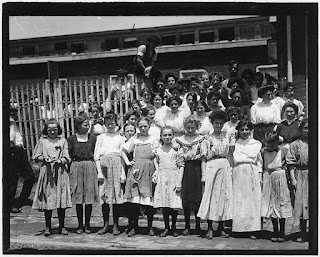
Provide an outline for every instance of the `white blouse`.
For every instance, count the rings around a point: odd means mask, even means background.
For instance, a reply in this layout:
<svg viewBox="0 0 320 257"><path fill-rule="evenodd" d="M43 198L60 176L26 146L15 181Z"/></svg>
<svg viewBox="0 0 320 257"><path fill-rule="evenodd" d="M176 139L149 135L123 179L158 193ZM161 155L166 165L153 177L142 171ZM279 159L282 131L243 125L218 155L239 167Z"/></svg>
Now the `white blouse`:
<svg viewBox="0 0 320 257"><path fill-rule="evenodd" d="M233 155L234 164L247 163L251 163L257 165L258 172L262 172L262 159L260 151L262 146L261 142L252 138L245 139L245 140L240 138L236 141L234 150Z"/></svg>
<svg viewBox="0 0 320 257"><path fill-rule="evenodd" d="M101 156L109 154L115 154L120 156L121 151L124 143L125 143L125 137L121 136L118 134L105 133L98 136L97 137L96 146L95 144L94 159L95 161L100 160Z"/></svg>
<svg viewBox="0 0 320 257"><path fill-rule="evenodd" d="M278 106L271 102L267 103L266 103L262 101L262 102L256 104L251 107L251 121L253 124L266 123L266 124L273 123L279 123L281 122L280 113Z"/></svg>
<svg viewBox="0 0 320 257"><path fill-rule="evenodd" d="M208 116L205 116L201 121L201 118L200 117L196 115L196 119L200 120L200 126L198 130L196 132L197 134L204 135L209 134L213 129L212 122L211 124L210 120Z"/></svg>

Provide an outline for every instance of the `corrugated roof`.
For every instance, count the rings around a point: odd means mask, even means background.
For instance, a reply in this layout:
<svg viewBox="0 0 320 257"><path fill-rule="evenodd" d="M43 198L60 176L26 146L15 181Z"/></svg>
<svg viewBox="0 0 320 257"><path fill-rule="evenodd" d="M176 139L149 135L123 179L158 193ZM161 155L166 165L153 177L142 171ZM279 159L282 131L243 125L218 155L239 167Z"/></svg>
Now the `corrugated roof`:
<svg viewBox="0 0 320 257"><path fill-rule="evenodd" d="M9 17L9 39L14 40L45 37L97 32L108 31L145 28L166 26L182 24L213 21L253 17L257 16L232 15L224 16L226 15L214 16L209 16L98 16L19 16L13 16Z"/></svg>

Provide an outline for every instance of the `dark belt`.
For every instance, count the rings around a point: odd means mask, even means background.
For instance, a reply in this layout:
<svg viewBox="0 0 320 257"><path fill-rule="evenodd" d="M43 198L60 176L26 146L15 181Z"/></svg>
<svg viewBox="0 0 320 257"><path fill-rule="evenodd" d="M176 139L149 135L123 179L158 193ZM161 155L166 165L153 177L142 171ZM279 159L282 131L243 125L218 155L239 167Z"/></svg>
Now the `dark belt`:
<svg viewBox="0 0 320 257"><path fill-rule="evenodd" d="M296 169L303 170L308 170L308 166L302 166L298 165L297 164Z"/></svg>
<svg viewBox="0 0 320 257"><path fill-rule="evenodd" d="M92 161L93 163L94 160L90 158L88 159L79 159L75 158L71 160L75 162L88 161Z"/></svg>
<svg viewBox="0 0 320 257"><path fill-rule="evenodd" d="M276 124L274 123L259 123L252 126L255 126L253 127L259 128L273 126Z"/></svg>
<svg viewBox="0 0 320 257"><path fill-rule="evenodd" d="M200 163L201 163L201 160L186 160L185 163L191 162Z"/></svg>

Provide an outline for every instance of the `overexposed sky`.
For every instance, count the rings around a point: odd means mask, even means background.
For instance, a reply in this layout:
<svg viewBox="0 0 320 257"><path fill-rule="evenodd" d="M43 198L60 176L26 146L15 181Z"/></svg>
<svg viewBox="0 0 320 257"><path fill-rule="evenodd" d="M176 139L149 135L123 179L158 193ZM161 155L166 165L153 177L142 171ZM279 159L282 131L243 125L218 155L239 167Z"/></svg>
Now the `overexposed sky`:
<svg viewBox="0 0 320 257"><path fill-rule="evenodd" d="M164 26L201 22L249 17L254 17L252 16L237 16L233 15L223 16L212 15L210 16L13 16L9 17L9 39L12 40L43 37L65 35L83 33L119 30L144 28Z"/></svg>

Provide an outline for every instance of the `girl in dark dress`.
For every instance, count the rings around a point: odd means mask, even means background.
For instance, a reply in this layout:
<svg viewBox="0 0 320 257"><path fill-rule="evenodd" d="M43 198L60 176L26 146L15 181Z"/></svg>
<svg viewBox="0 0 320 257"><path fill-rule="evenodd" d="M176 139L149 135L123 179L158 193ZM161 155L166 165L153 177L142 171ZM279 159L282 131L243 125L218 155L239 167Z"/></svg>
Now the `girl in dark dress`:
<svg viewBox="0 0 320 257"><path fill-rule="evenodd" d="M68 139L68 149L71 160L72 161L70 169L70 179L72 199L73 203L76 204L76 209L78 221L78 228L76 232L77 234L81 234L84 232L88 234L91 233L90 226L90 221L92 210L92 205L94 202L98 202L99 193L98 188L98 179L96 166L93 157L96 140L96 136L87 132L90 126L89 121L84 117L76 117L74 121L76 129L76 135L71 135ZM83 226L83 204L85 204L85 226Z"/></svg>
<svg viewBox="0 0 320 257"><path fill-rule="evenodd" d="M279 124L277 126L277 131L279 135L283 138L283 146L287 148L289 148L289 144L294 141L301 137L301 130L299 126L300 125L300 121L297 117L298 113L298 106L292 102L288 102L283 106L282 111L285 115L286 119Z"/></svg>

